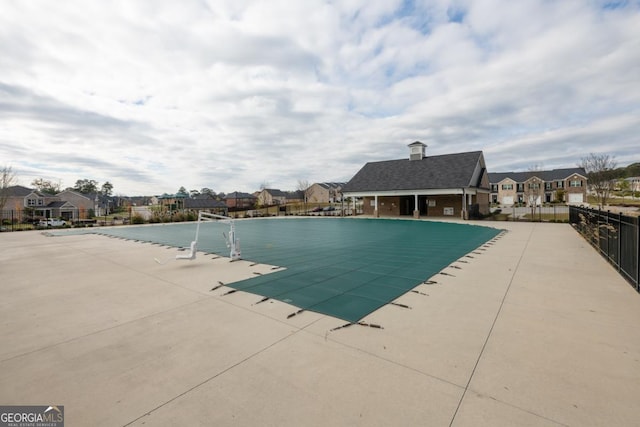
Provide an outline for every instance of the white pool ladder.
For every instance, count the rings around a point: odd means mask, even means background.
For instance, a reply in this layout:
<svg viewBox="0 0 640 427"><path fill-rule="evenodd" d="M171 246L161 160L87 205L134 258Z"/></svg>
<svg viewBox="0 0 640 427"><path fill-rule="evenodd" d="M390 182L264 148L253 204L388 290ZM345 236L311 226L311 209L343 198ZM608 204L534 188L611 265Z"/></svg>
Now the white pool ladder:
<svg viewBox="0 0 640 427"><path fill-rule="evenodd" d="M218 221L229 224L230 228L228 234L222 233L226 243L226 247L230 249L230 260L235 261L241 259L240 241L236 236L234 220L232 218L216 214L205 212L199 212L195 238L191 243L188 252L184 253L180 253L175 256L175 260L193 260L196 258L198 237L199 239L200 224L204 221ZM160 262L157 258L155 261L160 264L164 264L172 259L170 258L164 262Z"/></svg>

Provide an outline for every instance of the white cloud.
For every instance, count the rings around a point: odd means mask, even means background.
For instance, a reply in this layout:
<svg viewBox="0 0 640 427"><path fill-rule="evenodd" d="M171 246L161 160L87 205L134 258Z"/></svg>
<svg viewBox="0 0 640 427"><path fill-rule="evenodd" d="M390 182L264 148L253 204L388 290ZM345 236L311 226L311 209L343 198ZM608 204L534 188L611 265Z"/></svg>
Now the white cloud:
<svg viewBox="0 0 640 427"><path fill-rule="evenodd" d="M551 167L573 167L587 152L608 152L622 164L640 160L637 149L640 126L640 31L640 7L634 3L481 0L395 1L196 1L176 2L84 1L56 3L36 0L4 4L0 22L0 163L12 166L23 186L40 177L72 186L77 179L109 180L118 194L154 194L206 187L219 191L255 191L263 181L284 189L295 189L298 179L313 181L348 180L366 161L405 157L407 144L417 139L429 144L428 154L484 149L490 171L527 169L532 162Z"/></svg>

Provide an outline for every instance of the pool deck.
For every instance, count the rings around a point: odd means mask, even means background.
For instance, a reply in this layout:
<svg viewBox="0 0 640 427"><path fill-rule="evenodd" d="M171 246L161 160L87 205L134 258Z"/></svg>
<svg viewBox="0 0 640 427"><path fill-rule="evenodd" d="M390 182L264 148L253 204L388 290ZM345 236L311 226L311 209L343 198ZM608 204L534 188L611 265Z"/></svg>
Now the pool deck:
<svg viewBox="0 0 640 427"><path fill-rule="evenodd" d="M260 302L259 296L239 292L224 295L230 288L216 286L271 271L270 266L199 255L195 261L178 261L160 265L152 261L175 255L175 249L94 235L47 237L38 232L0 233L0 405L65 405L66 426L272 425L277 426L379 425L452 426L640 426L640 295L567 224L480 223L509 230L499 240L433 277L437 284L423 284L395 301L410 308L389 304L363 320L380 328L357 325L338 329L344 321L308 311L287 319L297 309L279 301Z"/></svg>

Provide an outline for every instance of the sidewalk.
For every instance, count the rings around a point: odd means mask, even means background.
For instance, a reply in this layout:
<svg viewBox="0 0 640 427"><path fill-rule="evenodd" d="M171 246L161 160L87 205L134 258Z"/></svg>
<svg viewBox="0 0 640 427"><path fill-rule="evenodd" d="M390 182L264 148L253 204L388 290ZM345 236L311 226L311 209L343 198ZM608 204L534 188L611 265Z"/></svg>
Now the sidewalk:
<svg viewBox="0 0 640 427"><path fill-rule="evenodd" d="M157 265L153 258L165 259L173 250L159 246L97 236L46 237L37 232L0 233L0 405L64 405L67 426L170 425L281 425L552 426L640 425L640 296L568 224L486 223L509 231L499 239L433 277L437 284L419 286L396 301L404 306L387 305L363 320L382 329L357 325L335 330L345 322L308 311L287 319L296 308L277 301L260 302L259 296L238 292L226 295L227 287L210 290L220 284L270 272L270 266L199 256L195 261Z"/></svg>

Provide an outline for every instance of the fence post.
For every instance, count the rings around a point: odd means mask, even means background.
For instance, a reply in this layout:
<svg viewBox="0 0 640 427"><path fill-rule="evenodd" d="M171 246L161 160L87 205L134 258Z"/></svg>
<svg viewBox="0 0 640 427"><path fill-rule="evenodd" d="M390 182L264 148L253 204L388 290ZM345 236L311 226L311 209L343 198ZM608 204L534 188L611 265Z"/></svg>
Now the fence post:
<svg viewBox="0 0 640 427"><path fill-rule="evenodd" d="M618 221L617 242L617 256L618 272L620 272L622 268L621 267L621 251L622 231L623 227L622 226L622 213L618 211Z"/></svg>
<svg viewBox="0 0 640 427"><path fill-rule="evenodd" d="M610 245L610 238L611 240L610 233L610 219L611 211L607 210L606 228L607 232L607 256L610 262L612 261Z"/></svg>
<svg viewBox="0 0 640 427"><path fill-rule="evenodd" d="M640 217L636 217L635 220L636 244L636 251L635 255L637 259L636 264L636 291L640 293Z"/></svg>

